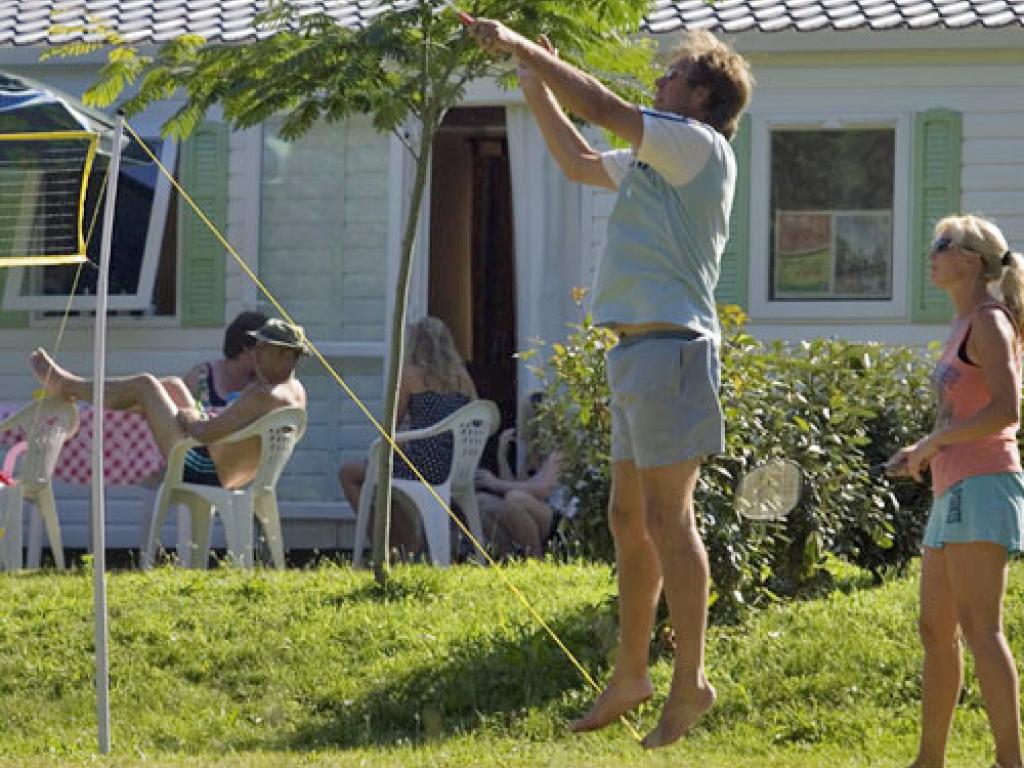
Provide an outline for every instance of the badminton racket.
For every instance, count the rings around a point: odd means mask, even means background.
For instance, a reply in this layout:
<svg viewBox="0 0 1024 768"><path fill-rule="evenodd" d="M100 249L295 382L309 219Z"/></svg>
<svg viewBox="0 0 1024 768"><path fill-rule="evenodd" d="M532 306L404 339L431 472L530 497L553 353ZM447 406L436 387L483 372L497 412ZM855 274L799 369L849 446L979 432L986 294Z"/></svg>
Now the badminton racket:
<svg viewBox="0 0 1024 768"><path fill-rule="evenodd" d="M757 521L778 521L783 519L799 504L803 487L803 471L797 462L786 459L777 459L765 463L748 472L741 478L734 497L737 511L746 518Z"/></svg>
<svg viewBox="0 0 1024 768"><path fill-rule="evenodd" d="M783 520L799 503L803 489L803 470L797 462L787 459L777 459L766 462L747 473L740 480L734 498L737 512L748 519L767 522ZM898 468L887 463L877 463L868 468L869 477L890 476Z"/></svg>

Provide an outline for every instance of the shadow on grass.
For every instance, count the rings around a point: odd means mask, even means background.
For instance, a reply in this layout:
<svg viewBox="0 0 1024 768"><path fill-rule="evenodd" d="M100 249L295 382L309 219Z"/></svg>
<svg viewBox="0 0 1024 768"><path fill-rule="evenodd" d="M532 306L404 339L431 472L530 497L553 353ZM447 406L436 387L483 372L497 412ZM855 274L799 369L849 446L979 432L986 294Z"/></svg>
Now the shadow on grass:
<svg viewBox="0 0 1024 768"><path fill-rule="evenodd" d="M526 715L526 711L545 707L564 696L567 691L586 687L580 673L541 627L507 638L477 637L451 648L444 659L436 664L414 668L355 699L343 700L326 692L312 696L309 724L276 739L271 736L245 748L292 751L310 749L400 746L467 733L488 725L504 730ZM589 673L599 680L615 640L616 624L608 605L586 607L550 625Z"/></svg>

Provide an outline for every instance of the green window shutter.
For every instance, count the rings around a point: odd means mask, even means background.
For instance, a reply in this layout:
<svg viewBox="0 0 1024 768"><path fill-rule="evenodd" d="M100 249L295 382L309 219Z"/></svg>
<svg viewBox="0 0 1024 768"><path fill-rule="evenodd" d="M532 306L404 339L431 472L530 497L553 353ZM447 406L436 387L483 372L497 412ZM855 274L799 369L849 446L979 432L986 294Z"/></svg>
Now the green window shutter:
<svg viewBox="0 0 1024 768"><path fill-rule="evenodd" d="M911 320L923 323L946 322L952 317L952 306L947 294L931 284L927 267L927 257L935 223L944 216L959 212L961 195L960 176L961 165L962 121L960 113L944 109L935 109L915 115L913 164L911 261L912 267Z"/></svg>
<svg viewBox="0 0 1024 768"><path fill-rule="evenodd" d="M722 255L719 280L716 289L716 301L721 304L735 304L746 309L748 294L750 188L751 131L749 115L744 115L740 121L737 132L731 142L737 164L737 177L733 205L729 222L730 236Z"/></svg>
<svg viewBox="0 0 1024 768"><path fill-rule="evenodd" d="M222 326L224 322L225 298L225 250L213 233L185 201L178 199L178 232L181 263L180 317L182 326ZM228 128L222 123L203 123L181 147L181 183L197 205L224 235L227 219Z"/></svg>
<svg viewBox="0 0 1024 768"><path fill-rule="evenodd" d="M4 212L0 217L0 255L13 255L17 212ZM0 328L19 328L28 326L29 313L24 311L0 311ZM17 168L6 168L0 167L0 187L5 184L18 185L24 182L25 178ZM0 299L2 299L6 283L8 268L0 268ZM13 199L19 199L17 194Z"/></svg>
<svg viewBox="0 0 1024 768"><path fill-rule="evenodd" d="M29 312L25 311L0 311L0 328L26 328L29 324ZM0 269L0 297L2 297L5 289L8 269Z"/></svg>

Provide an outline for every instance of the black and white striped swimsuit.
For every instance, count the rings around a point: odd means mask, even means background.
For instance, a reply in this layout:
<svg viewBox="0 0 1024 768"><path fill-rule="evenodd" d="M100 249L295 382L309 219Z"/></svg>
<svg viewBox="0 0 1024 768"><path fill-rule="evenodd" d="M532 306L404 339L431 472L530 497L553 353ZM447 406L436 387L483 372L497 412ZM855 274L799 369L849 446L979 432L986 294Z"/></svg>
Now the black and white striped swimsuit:
<svg viewBox="0 0 1024 768"><path fill-rule="evenodd" d="M221 485L216 469L208 450L205 446L193 447L186 453L184 466L183 477L184 482L202 485L215 486Z"/></svg>

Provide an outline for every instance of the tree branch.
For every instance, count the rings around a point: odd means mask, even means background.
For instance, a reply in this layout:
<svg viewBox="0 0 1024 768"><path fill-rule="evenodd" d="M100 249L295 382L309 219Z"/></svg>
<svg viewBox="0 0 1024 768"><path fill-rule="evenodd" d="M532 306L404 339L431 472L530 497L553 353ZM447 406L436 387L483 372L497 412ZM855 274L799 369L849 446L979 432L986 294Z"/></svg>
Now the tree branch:
<svg viewBox="0 0 1024 768"><path fill-rule="evenodd" d="M401 126L398 126L392 129L392 134L397 138L412 157L414 161L418 161L419 154L414 146L410 142L408 138L404 133Z"/></svg>

